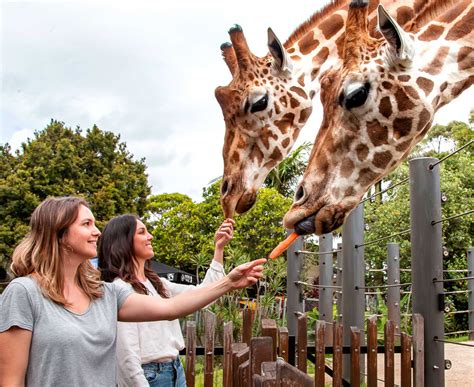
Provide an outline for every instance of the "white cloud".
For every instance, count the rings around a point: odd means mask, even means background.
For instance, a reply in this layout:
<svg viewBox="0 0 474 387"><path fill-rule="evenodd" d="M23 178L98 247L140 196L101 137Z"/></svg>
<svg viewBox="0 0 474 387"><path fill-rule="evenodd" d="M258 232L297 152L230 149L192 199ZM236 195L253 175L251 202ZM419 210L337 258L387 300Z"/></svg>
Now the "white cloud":
<svg viewBox="0 0 474 387"><path fill-rule="evenodd" d="M266 54L266 28L271 26L283 42L322 2L293 0L289 10L287 1L222 0L126 1L58 1L8 1L2 3L2 97L0 142L9 142L15 149L35 131L44 128L52 118L65 122L68 126L86 129L96 124L102 129L118 133L136 159L146 158L150 183L154 193L180 191L199 201L204 185L222 173L221 151L224 133L222 114L214 96L215 87L226 84L232 79L221 57L219 45L229 39L227 31L235 22L243 26L251 50L258 55ZM470 90L457 101L442 110L435 121L444 124L452 119L467 119L474 90ZM297 143L313 140L319 125L321 109L319 105Z"/></svg>

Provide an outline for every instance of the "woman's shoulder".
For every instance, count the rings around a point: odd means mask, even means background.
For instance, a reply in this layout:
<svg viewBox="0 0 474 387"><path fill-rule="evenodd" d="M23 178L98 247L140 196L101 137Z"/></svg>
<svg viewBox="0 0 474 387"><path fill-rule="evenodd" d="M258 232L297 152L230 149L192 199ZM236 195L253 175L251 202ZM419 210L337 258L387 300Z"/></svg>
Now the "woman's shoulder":
<svg viewBox="0 0 474 387"><path fill-rule="evenodd" d="M22 277L17 277L12 280L8 285L6 289L11 289L9 290L18 289L24 289L26 292L31 293L36 293L41 292L41 291L35 279L31 276L26 276Z"/></svg>

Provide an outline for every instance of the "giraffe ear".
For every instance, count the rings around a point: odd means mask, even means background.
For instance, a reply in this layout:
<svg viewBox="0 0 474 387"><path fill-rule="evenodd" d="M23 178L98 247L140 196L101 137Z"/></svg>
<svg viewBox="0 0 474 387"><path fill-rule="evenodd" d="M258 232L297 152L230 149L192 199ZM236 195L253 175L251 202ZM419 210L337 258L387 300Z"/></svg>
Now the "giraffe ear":
<svg viewBox="0 0 474 387"><path fill-rule="evenodd" d="M388 13L380 3L377 10L378 12L378 26L380 31L386 40L389 46L389 50L387 53L389 63L406 62L411 62L414 55L414 45L412 40L408 34L403 29Z"/></svg>
<svg viewBox="0 0 474 387"><path fill-rule="evenodd" d="M288 54L283 46L280 42L271 28L268 28L268 47L270 52L274 59L276 67L281 71L285 71L287 70L291 71L292 67L291 59L290 59Z"/></svg>

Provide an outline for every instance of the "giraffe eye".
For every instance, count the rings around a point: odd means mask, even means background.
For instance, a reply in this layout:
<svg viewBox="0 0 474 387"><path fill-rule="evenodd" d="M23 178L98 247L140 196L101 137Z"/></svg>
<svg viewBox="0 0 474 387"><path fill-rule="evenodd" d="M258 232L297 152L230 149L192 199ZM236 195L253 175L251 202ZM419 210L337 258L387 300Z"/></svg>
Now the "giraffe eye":
<svg viewBox="0 0 474 387"><path fill-rule="evenodd" d="M251 105L250 113L254 113L265 110L267 107L268 103L268 99L266 95Z"/></svg>
<svg viewBox="0 0 474 387"><path fill-rule="evenodd" d="M366 102L370 88L370 84L366 82L366 84L350 93L345 99L344 103L346 108L349 109L359 107L363 105Z"/></svg>

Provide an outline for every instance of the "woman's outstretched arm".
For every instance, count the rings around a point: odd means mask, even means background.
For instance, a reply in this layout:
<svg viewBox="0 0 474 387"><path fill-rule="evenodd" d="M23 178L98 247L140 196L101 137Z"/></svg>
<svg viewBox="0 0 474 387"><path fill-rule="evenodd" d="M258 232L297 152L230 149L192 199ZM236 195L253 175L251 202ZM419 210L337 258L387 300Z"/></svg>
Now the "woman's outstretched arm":
<svg viewBox="0 0 474 387"><path fill-rule="evenodd" d="M187 315L204 307L229 291L244 288L254 284L262 277L263 265L267 259L259 259L238 266L231 271L226 277L207 286L195 289L168 299L137 294L131 294L125 301L119 310L118 317L120 321L131 322L166 320L173 320Z"/></svg>

